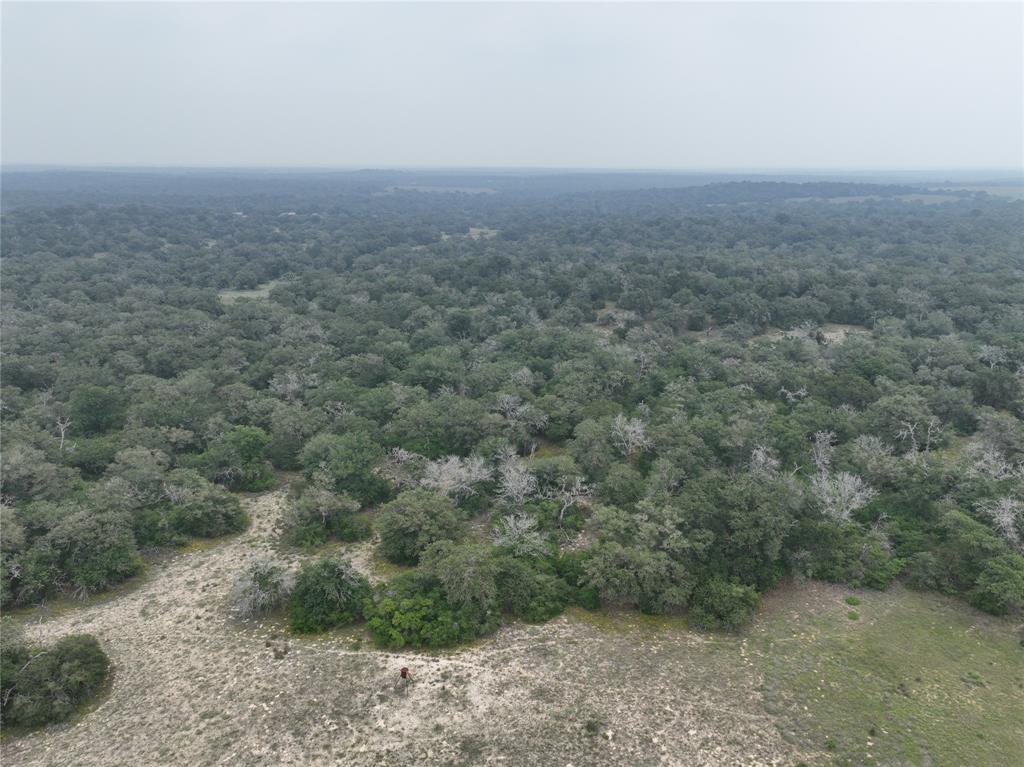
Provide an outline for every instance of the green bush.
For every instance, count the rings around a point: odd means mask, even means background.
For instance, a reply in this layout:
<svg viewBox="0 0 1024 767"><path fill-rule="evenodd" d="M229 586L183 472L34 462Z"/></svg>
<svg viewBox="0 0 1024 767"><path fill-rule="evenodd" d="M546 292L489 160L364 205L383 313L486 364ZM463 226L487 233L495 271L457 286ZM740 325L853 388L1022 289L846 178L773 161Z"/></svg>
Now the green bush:
<svg viewBox="0 0 1024 767"><path fill-rule="evenodd" d="M987 560L967 596L969 602L977 608L996 615L1004 615L1010 613L1017 613L1024 609L1024 557L1010 552Z"/></svg>
<svg viewBox="0 0 1024 767"><path fill-rule="evenodd" d="M66 720L102 686L108 672L109 661L96 639L89 635L74 635L65 637L48 647L31 647L23 642L16 632L4 626L0 649L0 696L1 703L0 716L4 725L35 727Z"/></svg>
<svg viewBox="0 0 1024 767"><path fill-rule="evenodd" d="M496 629L500 621L497 611L487 611L473 606L457 607L449 603L439 582L423 574L414 572L402 574L376 588L372 599L367 599L364 608L368 628L375 642L381 646L396 648L409 647L415 648L448 646L475 638Z"/></svg>
<svg viewBox="0 0 1024 767"><path fill-rule="evenodd" d="M289 600L289 625L295 631L305 633L319 632L356 621L361 617L364 601L371 591L366 578L355 570L347 560L337 557L326 557L302 566Z"/></svg>
<svg viewBox="0 0 1024 767"><path fill-rule="evenodd" d="M505 556L498 561L498 599L502 610L532 622L542 622L559 615L573 599L574 589L556 574L542 569L543 560L528 561Z"/></svg>
<svg viewBox="0 0 1024 767"><path fill-rule="evenodd" d="M307 479L313 479L315 475L323 475L323 479L332 482L337 493L348 493L361 504L366 506L382 502L388 498L391 492L390 484L383 478L374 473L375 468L384 455L383 448L366 432L351 432L343 435L320 434L309 441L302 451L300 459Z"/></svg>
<svg viewBox="0 0 1024 767"><path fill-rule="evenodd" d="M380 551L390 561L401 564L416 564L424 550L431 544L438 541L456 540L464 534L464 527L451 500L444 496L429 491L414 490L401 493L396 499L383 506L375 525L380 535Z"/></svg>
<svg viewBox="0 0 1024 767"><path fill-rule="evenodd" d="M34 601L59 590L72 596L81 597L107 589L141 571L142 563L129 522L124 515L83 510L74 513L60 521L50 532L36 540L21 560L22 572L15 584L18 602L25 603Z"/></svg>
<svg viewBox="0 0 1024 767"><path fill-rule="evenodd" d="M224 485L232 490L259 491L274 487L275 481L264 452L272 439L263 429L250 426L236 426L213 441L205 452L196 458L195 462L209 479Z"/></svg>
<svg viewBox="0 0 1024 767"><path fill-rule="evenodd" d="M360 509L358 502L346 495L339 495L318 487L308 487L292 504L285 516L283 523L283 539L293 546L318 546L331 539L346 541L354 541L369 537L369 523L365 520L355 516Z"/></svg>
<svg viewBox="0 0 1024 767"><path fill-rule="evenodd" d="M693 625L708 629L723 629L727 631L737 631L750 620L760 601L760 595L753 587L714 578L695 590L689 616Z"/></svg>

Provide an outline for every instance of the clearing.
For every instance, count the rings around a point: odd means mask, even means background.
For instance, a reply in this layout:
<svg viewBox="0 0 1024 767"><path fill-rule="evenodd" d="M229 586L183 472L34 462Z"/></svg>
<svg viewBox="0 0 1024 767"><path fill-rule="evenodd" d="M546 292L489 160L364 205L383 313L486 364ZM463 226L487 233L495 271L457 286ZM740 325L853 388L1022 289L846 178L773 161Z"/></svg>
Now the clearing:
<svg viewBox="0 0 1024 767"><path fill-rule="evenodd" d="M1024 751L1024 662L1012 623L982 616L952 600L895 589L885 594L858 592L857 621L848 617L850 590L819 584L784 587L769 597L754 625L740 637L692 632L680 618L653 618L631 613L573 611L544 625L514 624L467 648L449 652L383 652L371 648L361 627L312 638L289 637L275 621L239 625L225 615L224 600L234 575L251 556L276 548L275 527L287 496L282 490L245 498L254 524L240 535L184 551L152 567L132 588L91 604L21 613L30 637L46 641L73 632L93 632L111 655L115 673L108 694L75 721L4 741L1 752L5 766L224 765L720 765L872 764L1009 764ZM415 681L405 692L394 687L401 666L410 667ZM358 566L373 567L365 545L352 552Z"/></svg>

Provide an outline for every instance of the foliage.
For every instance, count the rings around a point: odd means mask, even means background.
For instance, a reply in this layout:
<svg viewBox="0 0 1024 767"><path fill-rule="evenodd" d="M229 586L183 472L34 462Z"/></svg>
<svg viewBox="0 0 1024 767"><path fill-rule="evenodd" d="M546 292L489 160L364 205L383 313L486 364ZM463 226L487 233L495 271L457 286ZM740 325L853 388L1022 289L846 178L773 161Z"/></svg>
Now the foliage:
<svg viewBox="0 0 1024 767"><path fill-rule="evenodd" d="M475 638L495 629L500 615L473 605L459 607L452 605L446 598L441 583L421 573L406 573L376 587L372 598L364 602L367 626L375 642L381 646L396 648L408 647L415 648L448 646Z"/></svg>
<svg viewBox="0 0 1024 767"><path fill-rule="evenodd" d="M369 530L366 521L355 516L359 509L359 504L349 496L337 494L317 486L307 486L290 506L282 522L284 540L294 546L314 546L322 544L331 539L346 541L354 541L367 537Z"/></svg>
<svg viewBox="0 0 1024 767"><path fill-rule="evenodd" d="M239 618L250 619L281 608L287 603L295 584L295 575L283 564L267 556L260 556L249 563L237 576L228 597L229 610Z"/></svg>
<svg viewBox="0 0 1024 767"><path fill-rule="evenodd" d="M66 720L96 693L107 677L109 661L96 639L90 635L74 635L63 637L47 647L29 646L9 625L4 625L0 641L0 694L2 721L5 726L35 727Z"/></svg>
<svg viewBox="0 0 1024 767"><path fill-rule="evenodd" d="M347 560L337 557L325 557L303 565L299 572L288 601L288 620L292 630L304 633L318 632L353 622L362 617L364 601L370 589L367 579L356 571Z"/></svg>
<svg viewBox="0 0 1024 767"><path fill-rule="evenodd" d="M304 472L308 485L289 508L283 538L299 546L363 537L372 518L381 533L380 553L394 562L415 566L430 545L455 541L423 563L423 594L442 594L427 612L489 610L541 619L568 602L626 604L654 613L693 609L701 621L732 626L752 588L759 593L791 574L883 589L903 572L917 586L955 594L993 613L1020 610L1021 467L1024 462L1021 204L982 194L944 193L944 205L913 204L902 196L929 191L860 183L691 183L675 176L485 176L490 195L411 193L406 175L378 171L266 180L149 174L20 174L5 181L3 245L4 355L1 492L6 507L0 583L5 604L106 588L139 569L137 549L237 531L247 522L234 491L272 487L271 466ZM460 545L469 517L490 528L493 547ZM426 175L428 187L482 185L484 176ZM735 589L736 605L716 613L725 585Z"/></svg>
<svg viewBox="0 0 1024 767"><path fill-rule="evenodd" d="M693 601L689 614L693 624L704 629L721 629L729 631L736 631L749 621L760 601L760 596L754 588L718 578L714 578L701 585L693 594Z"/></svg>
<svg viewBox="0 0 1024 767"><path fill-rule="evenodd" d="M454 505L447 497L423 490L411 490L399 494L397 498L382 507L375 525L380 537L380 551L390 561L401 564L416 564L422 554L430 544L440 541L458 540L463 534L464 526L456 512Z"/></svg>

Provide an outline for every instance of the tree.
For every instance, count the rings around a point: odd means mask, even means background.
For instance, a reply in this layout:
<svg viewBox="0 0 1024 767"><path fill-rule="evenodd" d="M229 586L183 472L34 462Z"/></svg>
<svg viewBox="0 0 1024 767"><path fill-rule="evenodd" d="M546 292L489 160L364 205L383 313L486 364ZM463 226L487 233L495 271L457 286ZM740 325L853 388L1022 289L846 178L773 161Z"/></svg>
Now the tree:
<svg viewBox="0 0 1024 767"><path fill-rule="evenodd" d="M308 479L328 482L336 492L349 494L364 506L384 501L390 493L388 482L374 471L384 456L383 448L366 432L352 432L343 435L321 434L309 441L302 452L301 461Z"/></svg>
<svg viewBox="0 0 1024 767"><path fill-rule="evenodd" d="M447 497L423 490L410 490L402 493L395 499L381 508L376 526L380 536L380 551L388 560L401 564L416 564L422 554L430 544L440 541L458 540L463 534L463 526L451 501Z"/></svg>
<svg viewBox="0 0 1024 767"><path fill-rule="evenodd" d="M199 462L208 478L235 490L259 491L273 486L274 479L265 456L265 449L272 439L265 431L257 427L239 426L231 429L213 441L208 450L200 456Z"/></svg>
<svg viewBox="0 0 1024 767"><path fill-rule="evenodd" d="M285 540L293 545L310 546L322 544L329 539L346 540L357 540L367 534L367 526L355 517L360 508L359 503L349 496L336 494L322 487L310 486L291 504L284 517L282 526Z"/></svg>
<svg viewBox="0 0 1024 767"><path fill-rule="evenodd" d="M448 541L432 543L421 555L421 569L441 583L447 602L456 607L468 607L486 613L495 609L498 591L496 580L499 570L491 546L480 544L454 544Z"/></svg>
<svg viewBox="0 0 1024 767"><path fill-rule="evenodd" d="M124 420L124 404L120 395L115 389L90 385L77 388L72 394L69 404L69 419L81 433L88 436L107 432L120 427Z"/></svg>
<svg viewBox="0 0 1024 767"><path fill-rule="evenodd" d="M366 578L355 570L347 560L337 557L325 557L303 566L299 572L289 598L288 611L289 625L294 631L306 633L318 632L355 621L363 616L363 603L370 593L370 587Z"/></svg>
<svg viewBox="0 0 1024 767"><path fill-rule="evenodd" d="M522 512L518 512L504 516L497 522L491 538L495 546L508 549L514 557L529 557L538 556L545 552L547 546L544 534L537 529L537 519Z"/></svg>

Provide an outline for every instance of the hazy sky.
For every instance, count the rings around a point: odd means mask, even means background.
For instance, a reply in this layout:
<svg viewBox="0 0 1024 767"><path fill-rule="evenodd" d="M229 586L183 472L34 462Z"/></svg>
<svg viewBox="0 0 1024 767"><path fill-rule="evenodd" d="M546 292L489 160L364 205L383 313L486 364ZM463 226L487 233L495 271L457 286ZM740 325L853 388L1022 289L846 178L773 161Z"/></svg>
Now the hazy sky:
<svg viewBox="0 0 1024 767"><path fill-rule="evenodd" d="M344 166L515 166L702 169L837 168L1019 168L1024 162L1023 4L756 3L752 4L226 4L2 3L2 153L6 164Z"/></svg>

